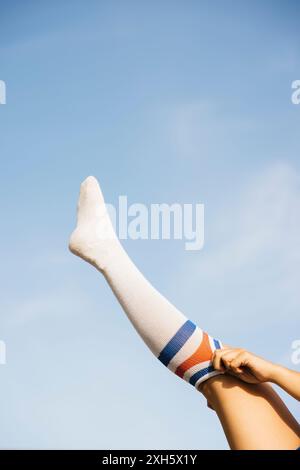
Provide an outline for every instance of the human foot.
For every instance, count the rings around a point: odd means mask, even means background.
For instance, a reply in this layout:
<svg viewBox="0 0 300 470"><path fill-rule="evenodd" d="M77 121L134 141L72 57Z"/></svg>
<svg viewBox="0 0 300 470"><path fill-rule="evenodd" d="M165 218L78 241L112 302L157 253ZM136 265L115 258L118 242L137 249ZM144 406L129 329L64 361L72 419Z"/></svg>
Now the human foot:
<svg viewBox="0 0 300 470"><path fill-rule="evenodd" d="M70 238L69 244L69 248L72 253L80 257L94 266L102 272L105 268L111 254L119 245L119 243L108 214L100 187L95 177L90 176L85 179L81 185L77 209L77 225Z"/></svg>

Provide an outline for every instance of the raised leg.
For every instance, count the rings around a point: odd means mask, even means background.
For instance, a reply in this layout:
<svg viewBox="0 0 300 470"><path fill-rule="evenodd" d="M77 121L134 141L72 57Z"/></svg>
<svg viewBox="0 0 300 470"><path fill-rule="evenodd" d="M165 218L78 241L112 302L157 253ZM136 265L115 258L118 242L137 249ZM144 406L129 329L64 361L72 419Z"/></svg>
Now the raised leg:
<svg viewBox="0 0 300 470"><path fill-rule="evenodd" d="M82 183L80 193L78 205L77 227L71 236L69 247L72 252L94 266L103 274L126 314L141 337L156 357L166 366L180 377L197 387L204 381L221 373L213 368L211 360L214 350L221 347L221 343L207 334L189 320L148 282L129 257L121 245L114 231L107 213L103 197L98 183L94 177L89 177Z"/></svg>
<svg viewBox="0 0 300 470"><path fill-rule="evenodd" d="M72 252L94 266L103 274L131 322L145 343L164 365L202 391L215 410L221 422L231 448L236 449L293 449L299 446L299 427L277 394L267 385L251 385L243 383L232 377L226 376L215 370L212 364L213 350L221 348L221 343L197 327L180 312L149 283L127 255L116 236L107 213L100 188L94 177L88 177L81 186L78 208L77 226L71 237L69 247Z"/></svg>

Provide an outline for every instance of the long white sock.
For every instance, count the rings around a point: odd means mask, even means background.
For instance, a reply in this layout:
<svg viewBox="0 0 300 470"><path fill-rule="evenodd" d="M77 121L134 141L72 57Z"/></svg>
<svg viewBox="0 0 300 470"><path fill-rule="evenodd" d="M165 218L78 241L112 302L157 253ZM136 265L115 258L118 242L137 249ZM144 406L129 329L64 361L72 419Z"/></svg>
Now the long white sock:
<svg viewBox="0 0 300 470"><path fill-rule="evenodd" d="M205 380L220 373L213 369L211 360L214 350L222 347L220 341L214 339L191 322L149 283L131 260L121 245L115 233L108 215L100 188L96 179L90 176L81 185L78 205L77 226L71 236L69 247L72 252L97 268L103 274L134 327L155 356L167 367L181 377L197 387Z"/></svg>

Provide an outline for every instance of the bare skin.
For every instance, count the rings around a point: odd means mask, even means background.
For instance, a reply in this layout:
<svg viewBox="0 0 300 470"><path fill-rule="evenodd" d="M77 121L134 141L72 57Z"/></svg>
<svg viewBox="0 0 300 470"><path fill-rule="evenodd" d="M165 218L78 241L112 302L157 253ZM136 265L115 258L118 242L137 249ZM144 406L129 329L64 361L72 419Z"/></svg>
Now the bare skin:
<svg viewBox="0 0 300 470"><path fill-rule="evenodd" d="M300 373L289 369L266 360L243 349L226 347L221 350L215 351L213 361L214 369L222 371L226 371L247 383L258 384L256 383L270 382L274 383L283 389L297 400L300 400Z"/></svg>
<svg viewBox="0 0 300 470"><path fill-rule="evenodd" d="M224 374L210 379L202 385L201 390L211 406L216 412L219 418L231 449L236 450L294 450L300 446L300 427L281 399L268 382L271 381L281 386L289 393L299 399L300 379L300 374L269 362L244 350L227 348L215 352L213 364L216 369L225 372Z"/></svg>

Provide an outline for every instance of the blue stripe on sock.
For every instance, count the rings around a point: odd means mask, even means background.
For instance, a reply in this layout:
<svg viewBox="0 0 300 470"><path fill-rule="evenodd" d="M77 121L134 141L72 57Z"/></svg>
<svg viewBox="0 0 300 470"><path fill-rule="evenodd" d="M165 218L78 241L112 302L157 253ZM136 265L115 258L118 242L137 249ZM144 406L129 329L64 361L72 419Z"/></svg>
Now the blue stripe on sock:
<svg viewBox="0 0 300 470"><path fill-rule="evenodd" d="M221 349L221 346L219 341L215 339L214 340L214 344L216 349Z"/></svg>
<svg viewBox="0 0 300 470"><path fill-rule="evenodd" d="M192 375L189 381L189 383L195 386L196 382L201 378L209 373L214 371L214 370L213 366L209 366L199 371Z"/></svg>
<svg viewBox="0 0 300 470"><path fill-rule="evenodd" d="M187 320L164 348L161 352L158 358L166 367L169 363L186 342L192 334L196 328L195 324L189 320Z"/></svg>

